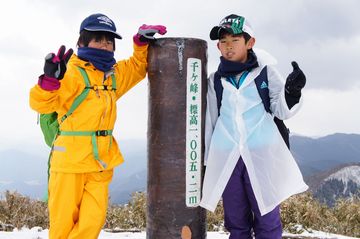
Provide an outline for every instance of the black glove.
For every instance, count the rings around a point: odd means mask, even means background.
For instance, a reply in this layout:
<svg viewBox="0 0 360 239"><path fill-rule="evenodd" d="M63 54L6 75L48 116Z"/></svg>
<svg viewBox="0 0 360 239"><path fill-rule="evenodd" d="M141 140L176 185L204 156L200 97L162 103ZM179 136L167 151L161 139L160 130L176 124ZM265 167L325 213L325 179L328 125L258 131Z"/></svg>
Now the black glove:
<svg viewBox="0 0 360 239"><path fill-rule="evenodd" d="M285 87L285 97L288 108L290 109L300 101L301 93L301 89L305 86L306 82L306 78L304 74L295 61L293 61L292 64L293 68L293 72L290 73L286 80Z"/></svg>
<svg viewBox="0 0 360 239"><path fill-rule="evenodd" d="M63 78L66 71L66 65L74 51L70 48L65 54L66 47L62 45L59 49L57 55L53 53L49 53L45 58L44 72L47 77L54 78L60 80Z"/></svg>
<svg viewBox="0 0 360 239"><path fill-rule="evenodd" d="M291 63L293 67L293 71L289 74L286 80L285 87L285 91L292 96L296 96L300 97L301 95L301 89L305 86L306 82L306 78L304 74L295 61L294 61Z"/></svg>

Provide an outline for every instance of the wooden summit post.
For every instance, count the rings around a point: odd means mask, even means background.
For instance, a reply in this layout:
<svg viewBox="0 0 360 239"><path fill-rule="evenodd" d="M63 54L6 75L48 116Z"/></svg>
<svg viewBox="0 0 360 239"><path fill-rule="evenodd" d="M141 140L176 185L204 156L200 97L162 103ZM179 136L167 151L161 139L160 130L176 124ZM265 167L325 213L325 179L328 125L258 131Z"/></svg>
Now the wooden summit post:
<svg viewBox="0 0 360 239"><path fill-rule="evenodd" d="M206 213L204 209L198 206L201 196L201 190L203 174L203 167L205 108L207 85L207 44L204 40L189 38L162 38L150 44L148 57L149 99L148 130L148 174L147 197L147 239L206 239Z"/></svg>

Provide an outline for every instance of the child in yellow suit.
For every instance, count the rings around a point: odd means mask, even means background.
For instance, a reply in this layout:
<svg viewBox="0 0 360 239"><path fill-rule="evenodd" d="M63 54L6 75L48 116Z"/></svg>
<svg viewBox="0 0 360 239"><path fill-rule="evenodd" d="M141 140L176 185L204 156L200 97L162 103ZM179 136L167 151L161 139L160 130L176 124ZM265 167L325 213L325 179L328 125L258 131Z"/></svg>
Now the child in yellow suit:
<svg viewBox="0 0 360 239"><path fill-rule="evenodd" d="M159 25L142 25L134 36L134 55L128 59L116 62L114 58L115 38L122 38L116 31L115 23L104 14L92 14L81 22L77 54L71 49L66 52L65 46L61 46L57 54L49 53L45 59L44 74L39 77L39 82L30 90L30 107L39 113L44 114L56 111L61 126L52 146L49 183L49 198L48 202L50 222L49 239L88 239L97 238L105 222L108 199L108 187L113 177L113 168L124 161L116 141L112 135L116 117L116 101L146 76L147 68L147 53L148 43L153 37L155 33L166 34L166 27ZM89 92L86 97L73 113L65 119L61 119L69 110L76 97L82 93L84 88L88 88ZM89 85L84 81L84 77L89 79Z"/></svg>

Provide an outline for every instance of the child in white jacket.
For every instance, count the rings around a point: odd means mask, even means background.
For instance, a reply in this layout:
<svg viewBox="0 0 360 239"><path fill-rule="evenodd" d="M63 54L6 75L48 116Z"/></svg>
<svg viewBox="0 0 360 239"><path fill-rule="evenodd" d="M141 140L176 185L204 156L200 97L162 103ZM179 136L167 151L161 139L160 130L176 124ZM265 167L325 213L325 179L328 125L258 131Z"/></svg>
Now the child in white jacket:
<svg viewBox="0 0 360 239"><path fill-rule="evenodd" d="M296 62L292 62L294 70L288 77L285 84L283 79L264 55L253 51L253 47L255 43L254 33L246 18L233 14L224 18L218 26L213 27L210 33L211 40L219 40L217 44L222 56L218 70L210 76L208 86L205 141L206 145L205 155L206 167L203 189L203 197L199 205L209 210L214 211L219 200L223 198L225 226L230 233L230 239L251 238L253 232L257 238L281 239L282 229L279 208L279 204L291 195L305 191L308 187L304 182L300 171L280 133L274 121L274 116L282 120L293 116L299 109L301 94L301 90L305 85L306 79ZM260 80L262 88L267 89L269 93L271 115L266 111L254 80ZM216 79L222 86L222 100L218 102Z"/></svg>

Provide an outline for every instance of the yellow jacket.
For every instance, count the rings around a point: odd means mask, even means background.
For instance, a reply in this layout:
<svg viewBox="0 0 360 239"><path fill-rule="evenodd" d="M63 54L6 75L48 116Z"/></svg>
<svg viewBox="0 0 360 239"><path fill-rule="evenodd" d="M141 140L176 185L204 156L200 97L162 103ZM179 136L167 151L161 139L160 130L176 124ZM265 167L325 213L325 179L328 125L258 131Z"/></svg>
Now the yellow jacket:
<svg viewBox="0 0 360 239"><path fill-rule="evenodd" d="M126 60L118 61L114 66L114 72L116 80L116 91L106 90L91 90L84 101L75 110L60 126L60 131L86 131L113 130L117 114L116 111L116 102L119 98L140 81L145 78L147 70L147 46L138 46L134 43L134 51L133 56ZM106 165L105 167L94 158L92 136L73 136L59 135L55 140L51 157L51 171L69 173L78 173L93 172L111 169L120 164L124 161L123 157L115 140L112 135L96 137L96 144L98 148L99 157ZM41 114L50 113L56 111L59 119L67 113L75 98L83 91L85 84L83 77L79 71L78 67L84 68L89 78L91 86L112 85L112 80L111 76L105 77L103 72L96 69L92 64L80 59L74 54L70 59L67 65L67 70L58 90L52 91L43 90L39 85L35 85L30 92L30 107Z"/></svg>

